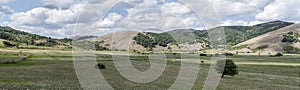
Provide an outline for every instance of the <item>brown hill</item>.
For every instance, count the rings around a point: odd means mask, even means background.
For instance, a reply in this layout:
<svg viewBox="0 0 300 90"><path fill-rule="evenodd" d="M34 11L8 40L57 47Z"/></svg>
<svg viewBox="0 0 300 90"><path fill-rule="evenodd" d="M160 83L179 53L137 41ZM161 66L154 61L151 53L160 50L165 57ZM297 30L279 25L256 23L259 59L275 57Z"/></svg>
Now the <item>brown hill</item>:
<svg viewBox="0 0 300 90"><path fill-rule="evenodd" d="M266 53L279 52L285 52L287 51L283 48L286 47L291 46L295 48L300 48L299 38L300 28L300 24L294 24L287 27L264 34L246 41L236 45L233 47L242 47L238 50L236 51L245 52L245 51L249 52L249 50L253 52L258 51ZM285 39L283 39L288 37L293 38L294 38L293 41L289 40L290 41L285 41Z"/></svg>

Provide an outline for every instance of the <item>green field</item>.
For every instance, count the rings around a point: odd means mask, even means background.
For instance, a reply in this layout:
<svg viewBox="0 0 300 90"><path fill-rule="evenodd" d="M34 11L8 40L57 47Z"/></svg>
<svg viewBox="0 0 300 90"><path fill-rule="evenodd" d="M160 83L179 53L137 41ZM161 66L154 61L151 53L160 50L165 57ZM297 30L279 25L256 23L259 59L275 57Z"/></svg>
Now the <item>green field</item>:
<svg viewBox="0 0 300 90"><path fill-rule="evenodd" d="M42 51L44 50L29 51L23 50L25 51L0 51L0 61L14 59L16 63L0 63L0 68L0 89L6 89L21 90L28 89L32 90L39 89L82 89L76 76L70 50L65 52L61 51ZM300 56L294 55L296 56L271 57L267 56L249 56L245 55L243 56L229 56L226 58L232 59L238 66L239 74L233 77L229 76L222 78L216 90L300 90ZM164 90L170 87L176 79L181 65L179 60L180 54L172 55L174 54L167 54L168 60L167 66L163 74L156 80L150 83L142 84L144 83L136 83L128 80L119 74L113 63L111 55L103 54L97 54L97 61L105 65L106 69L100 70L105 78L111 86L117 90L122 90L127 89L132 90L149 89ZM202 56L199 59L205 63L190 63L196 64L200 64L200 68L197 80L193 88L195 90L201 90L205 81L210 65L210 57ZM149 69L150 65L148 61L148 57L144 55L135 55L130 57L134 66L138 69L142 71ZM25 57L26 60L19 59Z"/></svg>

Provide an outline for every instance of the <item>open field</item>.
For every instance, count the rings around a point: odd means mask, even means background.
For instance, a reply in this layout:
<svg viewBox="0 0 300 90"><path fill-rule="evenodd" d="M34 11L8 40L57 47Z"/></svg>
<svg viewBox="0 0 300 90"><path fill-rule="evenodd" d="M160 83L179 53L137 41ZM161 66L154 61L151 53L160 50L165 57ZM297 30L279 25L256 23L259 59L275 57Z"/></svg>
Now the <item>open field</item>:
<svg viewBox="0 0 300 90"><path fill-rule="evenodd" d="M0 63L0 68L0 89L82 89L76 76L73 64L71 51L56 51L52 50L48 51L47 50L43 51L35 50L31 51L21 50L23 52L11 50L0 50L0 60L9 60L6 58L18 58L27 57L27 60L21 60L16 63L8 64ZM263 56L254 56L245 55L241 56L229 56L226 58L232 59L238 65L239 73L240 74L233 77L229 76L222 78L217 89L218 90L268 90L296 90L300 89L300 56L295 55L293 56L273 57ZM180 68L180 54L172 55L174 54L167 54L168 60L167 66L163 74L156 80L150 83L145 84L132 82L121 76L115 67L109 52L96 52L98 62L105 65L107 69L100 70L105 78L112 87L118 90L130 89L129 90L135 89L138 90L147 88L150 89L164 90L170 87L176 79ZM190 62L194 64L200 64L200 68L197 79L193 88L193 90L201 90L205 81L210 65L210 57L202 56L199 59L205 63L198 63ZM143 55L139 56L133 55L130 57L134 66L139 70L144 71L150 68L150 64L148 61L147 56ZM123 55L122 53L117 55Z"/></svg>

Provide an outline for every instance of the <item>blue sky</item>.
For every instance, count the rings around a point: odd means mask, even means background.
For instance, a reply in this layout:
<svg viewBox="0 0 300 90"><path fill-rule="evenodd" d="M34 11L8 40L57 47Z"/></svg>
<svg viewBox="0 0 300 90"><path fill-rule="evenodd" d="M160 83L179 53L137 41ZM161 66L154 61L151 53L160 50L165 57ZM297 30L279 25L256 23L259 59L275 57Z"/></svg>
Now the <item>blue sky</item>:
<svg viewBox="0 0 300 90"><path fill-rule="evenodd" d="M0 3L0 26L9 26L19 30L37 34L59 38L68 37L75 35L101 35L119 30L132 30L139 31L152 29L163 30L167 30L187 28L192 28L201 30L205 28L205 26L199 17L195 12L188 7L190 6L175 0L121 0L121 3L116 0L1 0ZM219 15L220 22L217 26L242 25L247 26L270 21L279 20L294 22L300 22L300 0L209 0L214 7L216 13ZM205 6L205 3L199 3L198 0L189 0L197 4ZM213 10L207 10L210 11L215 11Z"/></svg>

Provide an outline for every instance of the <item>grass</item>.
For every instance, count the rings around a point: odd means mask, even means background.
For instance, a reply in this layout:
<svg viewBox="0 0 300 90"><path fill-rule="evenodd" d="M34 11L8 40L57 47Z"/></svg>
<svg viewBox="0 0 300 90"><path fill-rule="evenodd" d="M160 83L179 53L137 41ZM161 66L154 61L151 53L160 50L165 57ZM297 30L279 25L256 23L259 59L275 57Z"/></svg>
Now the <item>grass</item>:
<svg viewBox="0 0 300 90"><path fill-rule="evenodd" d="M71 62L72 57L66 54L53 52L41 53L34 54L26 52L18 53L19 52L11 53L6 53L2 52L2 55L0 52L0 61L4 58L3 56L17 57L26 56L30 55L27 60L22 61L14 64L0 64L0 72L6 72L4 73L0 73L0 88L3 89L69 89L82 89L77 78L72 61ZM292 66L270 65L256 65L238 64L239 75L233 77L229 76L225 76L225 78L222 78L216 90L241 90L248 89L277 90L295 90L300 89L300 66ZM122 76L117 70L114 65L113 60L111 55L103 54L96 54L98 62L104 64L106 68L100 70L107 81L111 86L117 90L132 89L146 89L164 90L168 88L173 84L176 79L180 69L181 65L181 61L173 61L173 59L179 59L182 54L167 53L168 62L164 72L159 78L154 81L150 83L137 83L129 80ZM280 57L258 56L228 56L227 58L231 59L235 62L240 63L254 62L259 63L273 62L274 63L300 63L299 56L286 56ZM193 88L193 90L201 90L205 82L210 65L208 62L210 62L211 57L201 56L200 59L206 62L200 64L200 68L197 79ZM130 56L131 62L133 63L134 67L141 71L146 71L150 66L148 56L142 55L140 56Z"/></svg>
<svg viewBox="0 0 300 90"><path fill-rule="evenodd" d="M0 48L5 47L2 41L0 41Z"/></svg>
<svg viewBox="0 0 300 90"><path fill-rule="evenodd" d="M231 48L231 50L239 50L245 48L247 48L248 45L242 45L238 46Z"/></svg>
<svg viewBox="0 0 300 90"><path fill-rule="evenodd" d="M0 83L5 84L12 84L25 85L30 85L33 83L31 82L30 82L22 80L13 80L3 79L5 80L0 80Z"/></svg>

